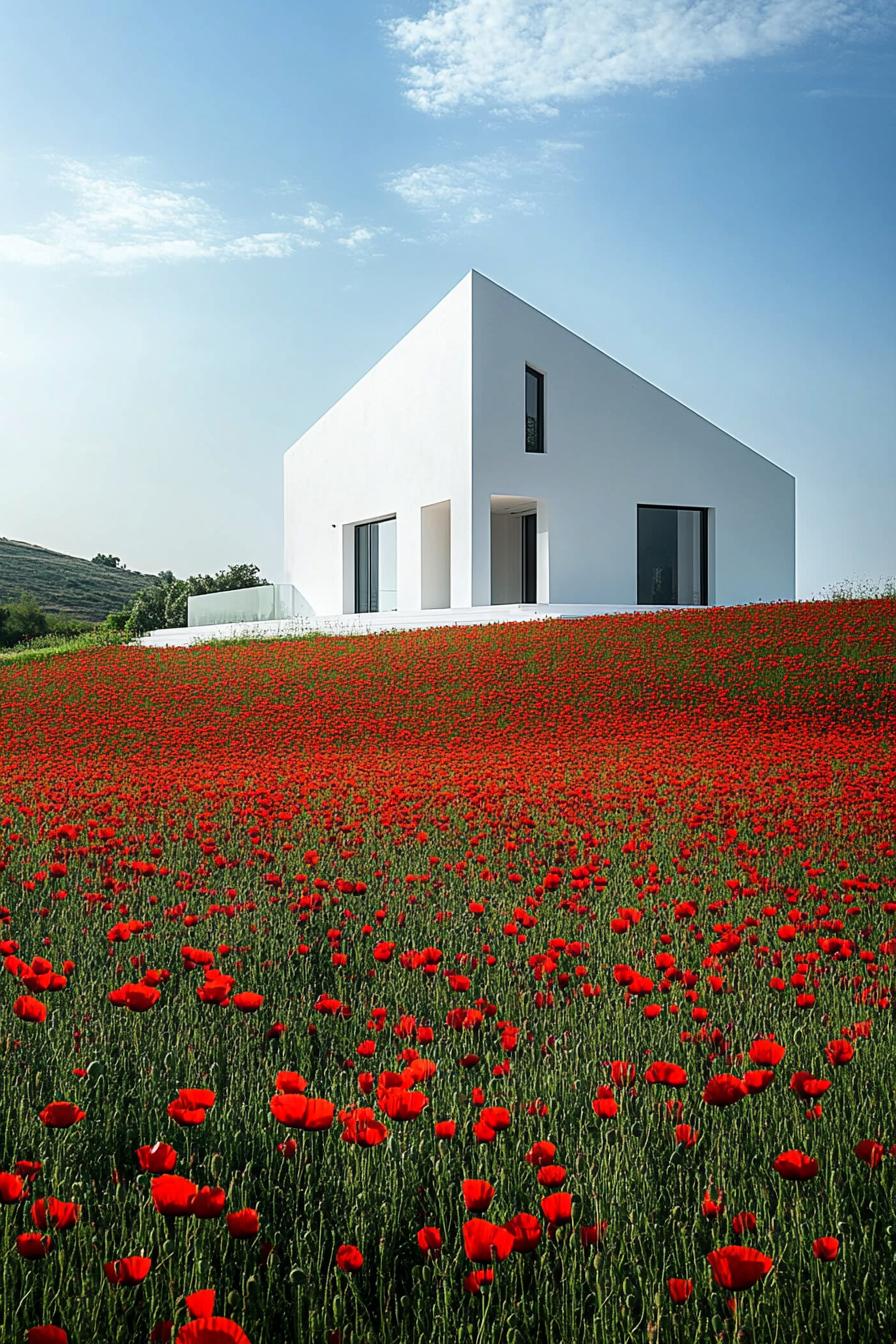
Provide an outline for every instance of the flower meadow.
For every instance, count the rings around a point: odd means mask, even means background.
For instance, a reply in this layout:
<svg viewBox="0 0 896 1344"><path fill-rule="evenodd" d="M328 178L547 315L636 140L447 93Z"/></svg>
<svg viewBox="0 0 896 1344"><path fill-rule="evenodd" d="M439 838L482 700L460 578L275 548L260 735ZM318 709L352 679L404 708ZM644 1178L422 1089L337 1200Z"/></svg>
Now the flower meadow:
<svg viewBox="0 0 896 1344"><path fill-rule="evenodd" d="M3 1071L0 1077L0 1339L31 1344L372 1344L376 1342L890 1341L896 1329L896 1057L891 994L896 932L896 601L882 600L783 605L179 649L108 648L0 667L0 934Z"/></svg>

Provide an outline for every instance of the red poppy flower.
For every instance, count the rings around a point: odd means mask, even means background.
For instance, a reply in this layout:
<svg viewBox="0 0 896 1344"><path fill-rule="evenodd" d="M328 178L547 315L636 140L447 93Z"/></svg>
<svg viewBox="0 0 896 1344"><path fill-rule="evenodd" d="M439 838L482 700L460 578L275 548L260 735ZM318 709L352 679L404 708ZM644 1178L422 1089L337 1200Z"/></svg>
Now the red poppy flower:
<svg viewBox="0 0 896 1344"><path fill-rule="evenodd" d="M773 1266L773 1261L768 1257L754 1248L732 1245L715 1250L707 1255L714 1279L717 1285L731 1292L742 1291L752 1286L768 1274Z"/></svg>
<svg viewBox="0 0 896 1344"><path fill-rule="evenodd" d="M599 1223L591 1225L580 1225L579 1231L581 1244L585 1247L593 1248L599 1245L607 1229L608 1225L607 1220L601 1220Z"/></svg>
<svg viewBox="0 0 896 1344"><path fill-rule="evenodd" d="M855 1155L872 1169L876 1169L881 1164L885 1151L884 1146L877 1141L866 1139L856 1144L854 1150Z"/></svg>
<svg viewBox="0 0 896 1344"><path fill-rule="evenodd" d="M223 1188L203 1186L199 1188L189 1201L189 1212L194 1216L201 1219L217 1218L223 1212L226 1200L226 1193Z"/></svg>
<svg viewBox="0 0 896 1344"><path fill-rule="evenodd" d="M817 1160L797 1149L783 1151L773 1162L774 1169L784 1178L801 1181L810 1179L817 1175L819 1168Z"/></svg>
<svg viewBox="0 0 896 1344"><path fill-rule="evenodd" d="M471 1212L483 1212L488 1209L495 1195L495 1187L486 1180L466 1179L462 1183L462 1191L464 1203L467 1210Z"/></svg>
<svg viewBox="0 0 896 1344"><path fill-rule="evenodd" d="M193 1104L180 1096L167 1105L167 1115L178 1124L184 1127L191 1127L200 1125L205 1121L207 1113L206 1108Z"/></svg>
<svg viewBox="0 0 896 1344"><path fill-rule="evenodd" d="M435 1137L440 1140L445 1140L454 1138L456 1134L457 1124L455 1120L443 1120L435 1122L434 1127Z"/></svg>
<svg viewBox="0 0 896 1344"><path fill-rule="evenodd" d="M27 1332L27 1344L68 1344L68 1334L64 1328L54 1325L37 1325L29 1328Z"/></svg>
<svg viewBox="0 0 896 1344"><path fill-rule="evenodd" d="M717 1197L713 1198L710 1187L704 1194L701 1204L701 1212L703 1216L709 1218L717 1216L723 1211L725 1199L724 1192L718 1191Z"/></svg>
<svg viewBox="0 0 896 1344"><path fill-rule="evenodd" d="M823 1261L832 1261L838 1257L840 1246L839 1238L827 1236L815 1239L812 1246L813 1254L816 1259Z"/></svg>
<svg viewBox="0 0 896 1344"><path fill-rule="evenodd" d="M193 1319L214 1316L215 1292L212 1288L194 1292L186 1296L184 1300L187 1311Z"/></svg>
<svg viewBox="0 0 896 1344"><path fill-rule="evenodd" d="M645 1072L645 1081L652 1084L661 1084L677 1088L686 1086L688 1080L686 1071L678 1065L664 1061L655 1061Z"/></svg>
<svg viewBox="0 0 896 1344"><path fill-rule="evenodd" d="M44 1126L50 1128L66 1128L82 1121L87 1114L74 1103L67 1101L52 1101L39 1113L39 1119Z"/></svg>
<svg viewBox="0 0 896 1344"><path fill-rule="evenodd" d="M15 999L12 1008L14 1015L21 1020L30 1023L41 1023L45 1021L47 1014L46 1004L31 996L25 995Z"/></svg>
<svg viewBox="0 0 896 1344"><path fill-rule="evenodd" d="M177 1151L169 1144L162 1142L158 1142L150 1146L146 1144L135 1151L141 1170L155 1174L171 1172L176 1164L178 1156Z"/></svg>
<svg viewBox="0 0 896 1344"><path fill-rule="evenodd" d="M675 1126L675 1134L676 1142L680 1145L688 1148L695 1146L699 1138L699 1132L687 1124L682 1123Z"/></svg>
<svg viewBox="0 0 896 1344"><path fill-rule="evenodd" d="M188 1087L178 1089L178 1099L188 1106L209 1110L215 1106L216 1095L213 1090L206 1088L192 1088Z"/></svg>
<svg viewBox="0 0 896 1344"><path fill-rule="evenodd" d="M34 1202L31 1209L31 1217L34 1224L39 1230L44 1231L49 1227L59 1230L66 1230L76 1225L80 1217L81 1207L77 1204L64 1201L52 1197L45 1199L40 1199Z"/></svg>
<svg viewBox="0 0 896 1344"><path fill-rule="evenodd" d="M424 1094L401 1088L386 1088L377 1100L380 1107L393 1121L405 1121L415 1119L429 1103L429 1098Z"/></svg>
<svg viewBox="0 0 896 1344"><path fill-rule="evenodd" d="M124 1007L133 1012L141 1013L147 1011L157 1003L161 996L160 990L153 986L139 982L124 985L110 992L107 996L109 1002L116 1006Z"/></svg>
<svg viewBox="0 0 896 1344"><path fill-rule="evenodd" d="M738 1236L756 1231L757 1221L755 1214L749 1211L744 1211L735 1215L731 1221L731 1226L734 1233Z"/></svg>
<svg viewBox="0 0 896 1344"><path fill-rule="evenodd" d="M599 1118L611 1119L617 1115L619 1108L610 1088L599 1087L597 1096L592 1101L592 1109Z"/></svg>
<svg viewBox="0 0 896 1344"><path fill-rule="evenodd" d="M541 1238L541 1227L536 1217L528 1212L520 1212L515 1215L504 1224L505 1230L513 1237L513 1250L518 1253L527 1253L534 1250Z"/></svg>
<svg viewBox="0 0 896 1344"><path fill-rule="evenodd" d="M566 1178L567 1172L567 1168L561 1165L550 1164L546 1164L539 1168L537 1174L537 1179L539 1184L548 1188L556 1188L563 1184Z"/></svg>
<svg viewBox="0 0 896 1344"><path fill-rule="evenodd" d="M524 1160L531 1165L540 1166L551 1162L557 1151L556 1145L549 1141L535 1141L524 1156Z"/></svg>
<svg viewBox="0 0 896 1344"><path fill-rule="evenodd" d="M108 1282L114 1286L133 1286L138 1284L146 1278L152 1267L152 1258L141 1256L130 1256L118 1260L106 1262L103 1267Z"/></svg>
<svg viewBox="0 0 896 1344"><path fill-rule="evenodd" d="M786 1052L785 1048L772 1038L761 1038L754 1041L749 1051L749 1058L755 1064L763 1066L775 1067L783 1058Z"/></svg>
<svg viewBox="0 0 896 1344"><path fill-rule="evenodd" d="M250 1340L241 1327L227 1317L210 1316L188 1322L179 1329L174 1344L250 1344Z"/></svg>
<svg viewBox="0 0 896 1344"><path fill-rule="evenodd" d="M281 1124L307 1131L316 1131L326 1129L332 1125L335 1113L335 1107L333 1103L323 1099L309 1098L303 1095L292 1094L278 1095L271 1098L269 1104L271 1112Z"/></svg>
<svg viewBox="0 0 896 1344"><path fill-rule="evenodd" d="M151 1193L154 1206L159 1213L168 1216L185 1216L189 1214L192 1199L198 1192L198 1186L184 1177L173 1175L161 1175L153 1178L151 1185Z"/></svg>
<svg viewBox="0 0 896 1344"><path fill-rule="evenodd" d="M694 1285L691 1279L671 1278L667 1280L668 1292L673 1303L678 1304L682 1304L688 1301L692 1294L694 1289Z"/></svg>
<svg viewBox="0 0 896 1344"><path fill-rule="evenodd" d="M376 1116L372 1108L364 1107L352 1107L339 1113L339 1118L343 1126L341 1137L344 1142L370 1147L379 1145L388 1137L389 1131Z"/></svg>
<svg viewBox="0 0 896 1344"><path fill-rule="evenodd" d="M436 1226L427 1226L418 1230L416 1238L419 1249L424 1254L435 1256L440 1252L443 1244L441 1230Z"/></svg>
<svg viewBox="0 0 896 1344"><path fill-rule="evenodd" d="M707 1081L702 1096L704 1104L722 1107L734 1104L749 1094L749 1087L742 1079L730 1074L720 1074L712 1077Z"/></svg>
<svg viewBox="0 0 896 1344"><path fill-rule="evenodd" d="M636 1077L635 1065L627 1061L616 1060L609 1063L611 1079L614 1086L621 1087L632 1084Z"/></svg>
<svg viewBox="0 0 896 1344"><path fill-rule="evenodd" d="M793 1074L790 1081L790 1089L794 1092L803 1100L815 1100L826 1092L831 1086L830 1081L814 1077L811 1073L801 1071Z"/></svg>
<svg viewBox="0 0 896 1344"><path fill-rule="evenodd" d="M751 1094L759 1093L771 1086L775 1079L775 1074L771 1069L747 1070L742 1077L744 1083Z"/></svg>
<svg viewBox="0 0 896 1344"><path fill-rule="evenodd" d="M507 1258L514 1248L514 1238L504 1227L480 1218L473 1218L464 1223L463 1228L464 1247L467 1258L477 1263L489 1264L493 1259L499 1262Z"/></svg>
<svg viewBox="0 0 896 1344"><path fill-rule="evenodd" d="M825 1049L825 1055L829 1063L833 1066L841 1066L847 1064L853 1059L855 1052L853 1045L845 1039L838 1038L829 1042Z"/></svg>
<svg viewBox="0 0 896 1344"><path fill-rule="evenodd" d="M570 1222L572 1215L571 1205L572 1197L570 1193L557 1191L543 1198L540 1203L543 1214L552 1229Z"/></svg>
<svg viewBox="0 0 896 1344"><path fill-rule="evenodd" d="M8 1172L0 1172L0 1204L10 1204L15 1203L25 1197L25 1184L20 1175Z"/></svg>
<svg viewBox="0 0 896 1344"><path fill-rule="evenodd" d="M281 1071L277 1073L275 1085L277 1092L291 1094L305 1093L308 1085L307 1081L300 1073L293 1071Z"/></svg>
<svg viewBox="0 0 896 1344"><path fill-rule="evenodd" d="M358 1272L362 1267L364 1262L362 1254L358 1248L351 1244L342 1244L337 1249L335 1256L337 1268L348 1273Z"/></svg>
<svg viewBox="0 0 896 1344"><path fill-rule="evenodd" d="M20 1256L28 1260L40 1259L48 1254L52 1246L51 1238L38 1232L27 1232L18 1235L16 1239L16 1249Z"/></svg>
<svg viewBox="0 0 896 1344"><path fill-rule="evenodd" d="M472 1294L479 1294L484 1284L493 1282L494 1277L494 1273L493 1269L489 1267L469 1272L464 1278L463 1285L465 1291Z"/></svg>
<svg viewBox="0 0 896 1344"><path fill-rule="evenodd" d="M496 1132L504 1131L511 1126L511 1115L509 1110L502 1106L485 1106L480 1113L480 1121Z"/></svg>
<svg viewBox="0 0 896 1344"><path fill-rule="evenodd" d="M226 1222L229 1234L235 1239L246 1239L254 1237L258 1233L260 1224L259 1216L256 1210L248 1207L231 1212L226 1215Z"/></svg>
<svg viewBox="0 0 896 1344"><path fill-rule="evenodd" d="M245 991L237 993L233 996L231 1001L234 1008L243 1013L252 1013L257 1011L263 1006L264 1000L264 996L258 993L249 991Z"/></svg>

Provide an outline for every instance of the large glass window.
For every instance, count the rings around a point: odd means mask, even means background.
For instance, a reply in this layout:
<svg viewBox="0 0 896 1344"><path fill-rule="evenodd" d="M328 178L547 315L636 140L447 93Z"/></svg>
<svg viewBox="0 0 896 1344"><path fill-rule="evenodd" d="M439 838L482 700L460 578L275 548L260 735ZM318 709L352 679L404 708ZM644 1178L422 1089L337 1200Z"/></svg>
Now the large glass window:
<svg viewBox="0 0 896 1344"><path fill-rule="evenodd" d="M544 453L544 375L526 365L526 386L525 443L526 453Z"/></svg>
<svg viewBox="0 0 896 1344"><path fill-rule="evenodd" d="M397 569L396 518L355 525L355 612L393 611L397 609Z"/></svg>
<svg viewBox="0 0 896 1344"><path fill-rule="evenodd" d="M638 603L648 605L699 605L707 603L707 509L638 505L638 568L637 581Z"/></svg>

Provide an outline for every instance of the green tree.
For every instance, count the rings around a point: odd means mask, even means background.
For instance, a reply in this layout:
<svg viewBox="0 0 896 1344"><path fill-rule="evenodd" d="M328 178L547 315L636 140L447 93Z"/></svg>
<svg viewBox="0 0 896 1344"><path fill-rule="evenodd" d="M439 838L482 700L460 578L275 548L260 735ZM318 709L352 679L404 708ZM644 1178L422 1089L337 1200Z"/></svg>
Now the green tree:
<svg viewBox="0 0 896 1344"><path fill-rule="evenodd" d="M258 565L243 563L230 566L212 575L204 574L193 575L186 579L178 579L167 571L159 577L160 581L137 593L124 622L124 630L132 638L154 629L183 627L187 622L187 600L189 596L264 585L268 581L261 576Z"/></svg>
<svg viewBox="0 0 896 1344"><path fill-rule="evenodd" d="M49 619L32 595L23 593L18 600L0 608L0 647L9 648L47 633L49 626Z"/></svg>
<svg viewBox="0 0 896 1344"><path fill-rule="evenodd" d="M99 553L92 558L91 563L102 566L117 569L121 567L121 562L120 557L105 553Z"/></svg>

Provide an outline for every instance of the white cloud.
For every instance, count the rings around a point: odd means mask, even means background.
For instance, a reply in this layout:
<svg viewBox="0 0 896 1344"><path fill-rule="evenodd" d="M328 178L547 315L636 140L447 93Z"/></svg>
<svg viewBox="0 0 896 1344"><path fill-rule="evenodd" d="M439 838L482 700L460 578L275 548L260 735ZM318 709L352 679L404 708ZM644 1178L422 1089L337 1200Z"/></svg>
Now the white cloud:
<svg viewBox="0 0 896 1344"><path fill-rule="evenodd" d="M408 61L403 77L408 99L421 110L437 114L469 105L520 114L550 113L561 103L583 100L629 88L667 86L698 77L713 67L736 60L771 55L819 37L865 36L886 22L891 0L434 0L421 17L402 17L387 25L392 42Z"/></svg>
<svg viewBox="0 0 896 1344"><path fill-rule="evenodd" d="M68 211L54 211L25 232L0 234L0 263L36 267L80 265L111 274L132 271L151 264L206 260L283 259L302 249L320 247L322 236L343 228L342 217L316 202L309 203L301 216L275 216L275 221L287 220L288 228L239 234L222 214L196 191L196 187L149 185L139 179L134 160L104 171L75 160L56 161L53 181L69 199Z"/></svg>
<svg viewBox="0 0 896 1344"><path fill-rule="evenodd" d="M385 184L408 205L444 225L475 225L488 222L497 214L515 213L526 214L537 210L540 193L568 171L568 156L583 147L576 141L540 139L520 152L501 150L456 161L413 166L396 173Z"/></svg>
<svg viewBox="0 0 896 1344"><path fill-rule="evenodd" d="M356 226L347 233L337 238L335 242L351 251L362 249L378 237L392 231L386 226L369 227L365 226Z"/></svg>

